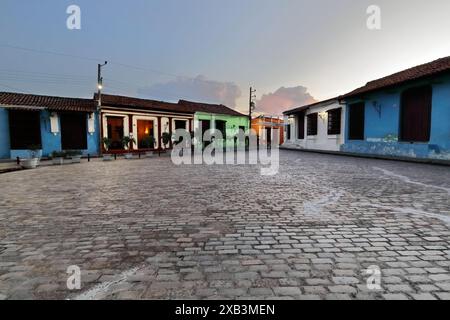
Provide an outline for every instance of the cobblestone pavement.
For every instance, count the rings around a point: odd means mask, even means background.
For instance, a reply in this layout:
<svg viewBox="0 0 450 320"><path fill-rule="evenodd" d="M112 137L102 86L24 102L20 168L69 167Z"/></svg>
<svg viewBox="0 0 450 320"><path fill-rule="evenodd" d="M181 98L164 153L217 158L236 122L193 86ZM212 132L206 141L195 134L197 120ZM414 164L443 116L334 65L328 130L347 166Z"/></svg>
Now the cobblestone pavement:
<svg viewBox="0 0 450 320"><path fill-rule="evenodd" d="M174 166L168 158L86 163L61 167L54 166L0 175L0 299L271 299L450 299L450 169L446 167L285 151L281 151L280 173L273 177L262 177L257 166ZM78 292L66 289L67 268L72 265L80 266L82 287ZM377 265L382 271L382 290L367 289L367 267Z"/></svg>

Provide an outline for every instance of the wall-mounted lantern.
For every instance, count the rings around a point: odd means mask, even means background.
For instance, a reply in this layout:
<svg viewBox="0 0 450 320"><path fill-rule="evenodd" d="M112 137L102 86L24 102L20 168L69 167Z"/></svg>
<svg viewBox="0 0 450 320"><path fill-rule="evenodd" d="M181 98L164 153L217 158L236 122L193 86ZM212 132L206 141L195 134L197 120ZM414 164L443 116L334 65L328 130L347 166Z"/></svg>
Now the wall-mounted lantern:
<svg viewBox="0 0 450 320"><path fill-rule="evenodd" d="M59 123L58 114L55 112L51 112L50 117L50 132L54 135L56 136L59 132Z"/></svg>
<svg viewBox="0 0 450 320"><path fill-rule="evenodd" d="M322 111L318 113L319 117L323 120L325 120L327 117L328 113L326 111Z"/></svg>

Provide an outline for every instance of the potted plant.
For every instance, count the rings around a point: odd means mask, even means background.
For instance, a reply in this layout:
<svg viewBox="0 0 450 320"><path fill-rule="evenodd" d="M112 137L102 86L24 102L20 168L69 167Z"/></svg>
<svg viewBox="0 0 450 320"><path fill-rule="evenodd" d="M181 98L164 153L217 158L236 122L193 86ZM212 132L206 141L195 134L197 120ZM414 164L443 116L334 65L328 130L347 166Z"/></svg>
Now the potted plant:
<svg viewBox="0 0 450 320"><path fill-rule="evenodd" d="M131 151L132 145L134 142L135 144L135 139L128 136L124 136L122 139L122 143L123 147L129 151L128 153L125 153L125 159L132 159L133 155L130 151Z"/></svg>
<svg viewBox="0 0 450 320"><path fill-rule="evenodd" d="M167 146L171 140L172 136L171 133L167 132L164 132L162 135L162 141L165 148L167 149Z"/></svg>
<svg viewBox="0 0 450 320"><path fill-rule="evenodd" d="M64 159L66 155L67 154L63 151L53 151L51 154L52 161L53 165L63 165L64 163Z"/></svg>
<svg viewBox="0 0 450 320"><path fill-rule="evenodd" d="M79 150L70 150L66 152L66 157L71 159L71 162L74 163L81 163L82 152Z"/></svg>
<svg viewBox="0 0 450 320"><path fill-rule="evenodd" d="M110 148L112 143L112 139L108 138L109 137L104 137L102 140L102 141L104 145L104 149L105 147L106 152L108 152ZM103 161L111 161L112 159L112 158L111 154L105 153L103 155Z"/></svg>
<svg viewBox="0 0 450 320"><path fill-rule="evenodd" d="M29 154L29 158L27 159L23 159L20 161L21 165L24 169L32 169L36 168L39 164L40 160L40 151L41 147L36 145L37 146L30 146L28 149Z"/></svg>
<svg viewBox="0 0 450 320"><path fill-rule="evenodd" d="M149 136L144 137L142 141L142 146L146 149L154 149L156 141L154 137L149 135ZM154 153L153 151L149 151L145 153L146 157L151 157L155 154Z"/></svg>

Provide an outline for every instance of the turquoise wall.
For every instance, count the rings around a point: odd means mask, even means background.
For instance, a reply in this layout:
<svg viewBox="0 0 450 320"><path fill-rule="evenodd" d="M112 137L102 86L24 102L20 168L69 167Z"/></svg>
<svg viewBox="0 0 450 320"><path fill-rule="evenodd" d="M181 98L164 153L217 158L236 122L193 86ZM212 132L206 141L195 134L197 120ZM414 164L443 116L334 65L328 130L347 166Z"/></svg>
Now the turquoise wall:
<svg viewBox="0 0 450 320"><path fill-rule="evenodd" d="M9 158L10 156L10 145L8 116L8 112L5 108L0 108L0 159Z"/></svg>
<svg viewBox="0 0 450 320"><path fill-rule="evenodd" d="M41 156L45 157L49 157L53 151L61 151L61 133L59 132L56 134L51 133L50 120L50 112L45 110L40 112L41 137L42 145ZM9 124L8 121L8 112L5 108L0 108L0 159L14 159L17 157L26 158L30 155L28 150L10 150ZM91 135L86 130L88 148L82 151L84 155L90 154L92 156L99 155L99 122L98 115L96 112L95 117L95 132ZM86 123L88 120L88 115L86 115ZM61 126L59 122L59 127L61 130ZM88 131L88 126L86 126L86 127Z"/></svg>
<svg viewBox="0 0 450 320"><path fill-rule="evenodd" d="M365 106L365 130L364 141L354 141L348 140L348 128L349 124L346 120L346 142L340 149L346 152L395 156L403 156L417 158L423 158L450 159L450 76L443 76L431 80L414 82L405 86L400 86L393 89L379 91L367 95L364 100ZM431 85L433 90L432 104L431 134L429 143L411 143L398 141L400 132L400 115L401 95L404 90L421 85ZM347 100L347 105L363 101L356 99Z"/></svg>
<svg viewBox="0 0 450 320"><path fill-rule="evenodd" d="M99 155L100 137L100 135L99 114L96 112L94 116L95 118L95 132L92 134L86 133L87 135L87 141L88 149L84 151L85 156L86 155L88 154L93 155ZM87 129L88 131L88 126Z"/></svg>
<svg viewBox="0 0 450 320"><path fill-rule="evenodd" d="M235 143L234 137L239 133L239 127L244 127L247 134L249 127L249 122L248 117L244 116L237 116L214 114L210 114L198 112L195 115L195 127L198 128L199 121L204 120L208 120L212 121L211 125L211 129L215 127L214 121L217 120L222 121L226 121L226 130L227 138L225 144L226 147L234 147ZM219 143L223 143L220 140L215 140Z"/></svg>

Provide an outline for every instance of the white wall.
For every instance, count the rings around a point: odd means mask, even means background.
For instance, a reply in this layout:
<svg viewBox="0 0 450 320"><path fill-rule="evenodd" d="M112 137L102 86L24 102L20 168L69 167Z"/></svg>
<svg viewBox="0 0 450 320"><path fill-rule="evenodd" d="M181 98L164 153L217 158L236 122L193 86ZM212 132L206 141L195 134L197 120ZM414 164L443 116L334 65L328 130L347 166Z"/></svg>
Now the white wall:
<svg viewBox="0 0 450 320"><path fill-rule="evenodd" d="M336 101L326 103L317 105L307 110L305 117L304 139L298 139L298 116L293 117L289 117L289 122L291 125L291 139L285 143L285 147L292 148L331 151L340 151L340 146L344 143L345 125L345 106L340 104ZM341 108L341 134L337 135L328 135L328 115L327 111L339 108ZM318 115L318 127L316 136L307 136L307 122L306 115L315 113L323 113L323 119Z"/></svg>

